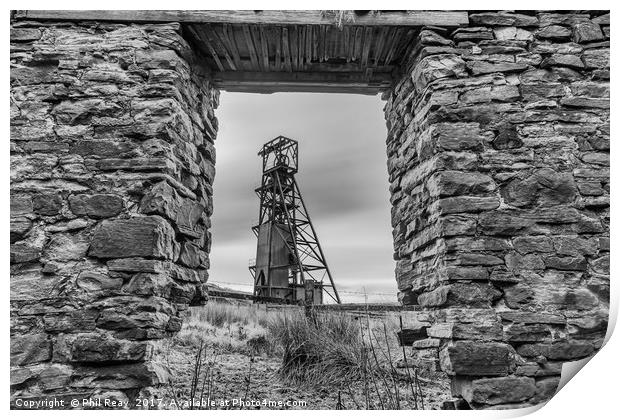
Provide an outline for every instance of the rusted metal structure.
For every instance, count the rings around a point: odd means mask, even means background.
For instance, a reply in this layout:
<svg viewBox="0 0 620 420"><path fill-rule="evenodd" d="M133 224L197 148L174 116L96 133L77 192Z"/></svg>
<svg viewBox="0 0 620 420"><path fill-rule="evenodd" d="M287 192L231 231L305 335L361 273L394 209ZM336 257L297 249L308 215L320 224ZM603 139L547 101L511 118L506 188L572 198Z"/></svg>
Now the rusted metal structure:
<svg viewBox="0 0 620 420"><path fill-rule="evenodd" d="M255 190L260 200L258 223L251 228L257 237L257 247L256 260L250 263L249 269L255 279L254 294L256 300L267 300L276 299L291 303L303 302L307 304L309 299L315 304L322 304L324 292L334 301L340 304L340 299L299 188L294 176L298 170L298 142L283 136L279 136L265 144L258 154L262 159L263 172L261 186Z"/></svg>

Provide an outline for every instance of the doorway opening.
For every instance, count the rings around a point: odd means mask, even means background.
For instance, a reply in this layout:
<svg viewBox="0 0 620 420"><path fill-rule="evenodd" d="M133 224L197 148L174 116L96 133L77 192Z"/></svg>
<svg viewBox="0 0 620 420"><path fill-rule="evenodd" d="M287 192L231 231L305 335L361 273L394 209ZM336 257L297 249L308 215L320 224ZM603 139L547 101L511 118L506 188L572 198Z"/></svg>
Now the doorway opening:
<svg viewBox="0 0 620 420"><path fill-rule="evenodd" d="M380 97L350 94L285 93L268 95L222 92L217 114L220 128L216 142L217 156L217 173L214 184L214 213L212 217L212 240L210 278L208 283L246 292L253 291L254 280L248 270L249 260L256 254L256 238L251 229L258 217L259 201L254 191L261 182L261 162L257 154L264 143L282 134L299 141L299 171L296 176L343 302L396 302L392 238L391 234L389 194L385 147L386 130Z"/></svg>

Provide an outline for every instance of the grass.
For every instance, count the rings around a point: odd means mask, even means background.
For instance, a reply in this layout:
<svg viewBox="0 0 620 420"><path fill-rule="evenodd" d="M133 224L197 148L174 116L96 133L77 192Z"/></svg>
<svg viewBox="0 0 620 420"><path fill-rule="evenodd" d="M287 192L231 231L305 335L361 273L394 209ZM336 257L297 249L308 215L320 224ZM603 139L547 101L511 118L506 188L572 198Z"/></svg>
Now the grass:
<svg viewBox="0 0 620 420"><path fill-rule="evenodd" d="M359 326L352 317L340 314L317 314L309 320L301 311L284 315L273 320L269 326L271 338L282 351L282 373L293 382L300 383L309 383L315 385L338 385L354 379L358 379L362 357L362 341Z"/></svg>
<svg viewBox="0 0 620 420"><path fill-rule="evenodd" d="M268 353L273 354L275 350L270 340L268 327L272 319L278 315L274 313L269 313L255 305L231 304L209 301L204 307L192 308L189 316L185 321L182 329L174 339L178 344L184 346L198 347L204 345L222 351L246 354Z"/></svg>
<svg viewBox="0 0 620 420"><path fill-rule="evenodd" d="M267 310L264 305L232 304L210 301L204 307L192 308L180 332L173 340L173 345L188 349L191 354L195 354L190 394L197 394L197 383L201 384L200 391L211 390L210 369L217 369L216 356L209 362L204 360L207 353L212 354L234 353L246 355L251 362L257 354L280 358L281 362L279 373L284 381L296 386L338 390L338 406L346 408L367 408L400 409L406 400L405 406L418 408L418 401L423 408L422 390L415 371L404 374L395 369L395 358L400 357L402 349L398 347L395 331L398 327L398 318L390 315L375 320L368 315L355 315L345 312L314 312L311 317L306 317L302 308L293 306ZM252 368L250 363L247 381L251 382Z"/></svg>

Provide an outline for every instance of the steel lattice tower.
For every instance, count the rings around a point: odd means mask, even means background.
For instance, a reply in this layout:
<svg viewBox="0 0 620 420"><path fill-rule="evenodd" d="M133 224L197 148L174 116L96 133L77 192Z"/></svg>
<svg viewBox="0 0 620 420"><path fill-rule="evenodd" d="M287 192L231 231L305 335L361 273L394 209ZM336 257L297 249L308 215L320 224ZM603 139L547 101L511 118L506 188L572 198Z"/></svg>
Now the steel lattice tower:
<svg viewBox="0 0 620 420"><path fill-rule="evenodd" d="M314 303L323 303L323 291L339 304L340 299L331 274L294 175L298 169L298 141L280 136L265 144L258 154L262 159L262 185L255 190L260 200L258 223L251 228L257 237L257 247L256 260L250 263L249 269L254 278L254 295L256 300L276 299L294 303L307 299L308 288L312 293Z"/></svg>

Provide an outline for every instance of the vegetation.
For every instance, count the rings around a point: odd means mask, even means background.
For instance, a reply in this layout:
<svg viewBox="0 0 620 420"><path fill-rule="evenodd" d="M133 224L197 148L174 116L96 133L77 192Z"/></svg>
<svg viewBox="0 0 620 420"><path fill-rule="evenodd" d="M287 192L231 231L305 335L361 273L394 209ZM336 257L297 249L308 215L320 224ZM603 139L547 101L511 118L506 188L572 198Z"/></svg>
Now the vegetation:
<svg viewBox="0 0 620 420"><path fill-rule="evenodd" d="M181 371L172 364L184 363L188 377L172 377L169 388L173 397L180 400L185 397L212 396L218 389L218 379L229 375L218 375L222 355L237 354L236 368L243 370L243 381L235 389L245 389L246 396L252 394L252 383L259 379L254 364L257 357L280 361L277 373L282 383L303 389L321 390L332 395L333 405L324 408L350 409L374 408L383 409L424 408L423 390L416 372L408 368L404 371L396 368L398 357L405 356L398 344L395 331L398 327L398 318L392 315L373 320L368 314L356 315L344 312L314 312L307 318L302 308L291 306L268 310L264 305L232 304L210 301L204 307L192 309L181 331L161 354L171 371ZM170 361L171 348L186 349L185 360Z"/></svg>

